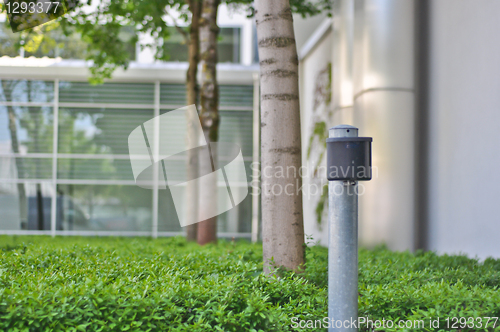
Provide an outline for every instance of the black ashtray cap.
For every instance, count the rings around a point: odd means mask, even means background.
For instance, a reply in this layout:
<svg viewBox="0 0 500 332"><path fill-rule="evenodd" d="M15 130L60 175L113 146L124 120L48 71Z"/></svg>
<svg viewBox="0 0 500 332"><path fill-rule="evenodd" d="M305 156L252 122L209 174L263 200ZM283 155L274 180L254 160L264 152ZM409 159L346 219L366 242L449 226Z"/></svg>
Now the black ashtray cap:
<svg viewBox="0 0 500 332"><path fill-rule="evenodd" d="M371 142L374 140L370 137L335 137L333 138L327 138L327 179L330 181L364 181L371 180L372 175L371 164Z"/></svg>

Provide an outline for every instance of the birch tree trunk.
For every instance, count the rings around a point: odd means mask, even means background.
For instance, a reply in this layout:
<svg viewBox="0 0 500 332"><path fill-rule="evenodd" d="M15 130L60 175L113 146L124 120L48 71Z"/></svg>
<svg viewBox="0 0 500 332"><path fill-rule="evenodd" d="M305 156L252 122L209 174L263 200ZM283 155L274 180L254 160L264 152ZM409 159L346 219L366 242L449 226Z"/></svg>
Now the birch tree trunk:
<svg viewBox="0 0 500 332"><path fill-rule="evenodd" d="M302 204L302 181L299 175L301 164L301 147L298 78L298 60L295 41L291 8L288 0L255 0L255 8L260 66L261 108L261 120L262 220L264 273L269 274L274 266L297 271L305 263L304 250L304 234Z"/></svg>
<svg viewBox="0 0 500 332"><path fill-rule="evenodd" d="M201 12L201 0L189 0L188 4L192 17L189 34L188 49L188 59L189 65L186 78L187 105L197 105L198 101L198 93L197 76L199 60L199 27ZM196 181L188 181L186 189L187 206L186 215L186 220L188 224L186 237L188 241L197 241L198 217L198 201L199 191ZM187 173L188 179L196 179L198 172L198 156L195 149L188 150ZM195 129L192 125L198 122L198 118L192 119L188 117L187 121L188 125L187 133L188 143L189 146L196 146L192 143L198 142L199 138Z"/></svg>
<svg viewBox="0 0 500 332"><path fill-rule="evenodd" d="M218 106L218 101L219 95L216 72L217 56L217 38L219 31L217 24L217 13L220 0L203 0L203 4L200 25L200 60L202 72L200 98L201 96L201 106L200 119L204 133L210 147L210 142L217 142L218 138L219 119ZM217 182L215 176L201 183L200 196L200 203L199 207L201 215L206 215L205 211L213 211L217 206ZM202 245L211 242L217 242L217 216L201 221L198 225L198 243ZM209 149L212 161L205 158L200 161L200 168L201 174L206 174L215 171L217 162L217 151L213 147Z"/></svg>

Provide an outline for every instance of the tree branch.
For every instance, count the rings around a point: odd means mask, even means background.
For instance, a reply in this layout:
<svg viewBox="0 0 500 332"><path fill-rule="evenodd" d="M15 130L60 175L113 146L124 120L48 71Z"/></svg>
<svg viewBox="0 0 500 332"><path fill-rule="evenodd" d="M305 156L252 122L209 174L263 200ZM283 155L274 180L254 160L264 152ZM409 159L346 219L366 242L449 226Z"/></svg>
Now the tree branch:
<svg viewBox="0 0 500 332"><path fill-rule="evenodd" d="M173 21L174 22L174 26L178 32L180 32L184 38L186 44L189 44L190 42L189 34L178 25L176 19L165 9L164 8L164 13L170 17Z"/></svg>

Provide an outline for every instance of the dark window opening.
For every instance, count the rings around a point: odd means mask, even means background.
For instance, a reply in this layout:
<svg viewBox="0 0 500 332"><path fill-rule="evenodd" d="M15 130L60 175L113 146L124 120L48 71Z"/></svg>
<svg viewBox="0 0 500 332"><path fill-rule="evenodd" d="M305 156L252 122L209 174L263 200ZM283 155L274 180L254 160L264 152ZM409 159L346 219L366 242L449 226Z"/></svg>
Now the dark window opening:
<svg viewBox="0 0 500 332"><path fill-rule="evenodd" d="M241 29L242 28L228 27L221 27L219 33L217 46L218 54L218 62L223 63L240 63ZM169 28L170 37L164 41L164 52L166 61L175 61L184 62L188 61L188 46L185 41L184 37L174 26Z"/></svg>

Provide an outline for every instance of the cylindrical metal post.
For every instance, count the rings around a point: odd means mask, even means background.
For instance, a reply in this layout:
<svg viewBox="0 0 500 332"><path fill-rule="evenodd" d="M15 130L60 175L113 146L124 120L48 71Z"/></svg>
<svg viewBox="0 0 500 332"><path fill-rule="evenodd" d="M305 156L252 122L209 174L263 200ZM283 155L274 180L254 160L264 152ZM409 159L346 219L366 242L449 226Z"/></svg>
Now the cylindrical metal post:
<svg viewBox="0 0 500 332"><path fill-rule="evenodd" d="M357 331L358 299L358 208L357 183L353 181L329 181L329 244L328 267L328 314L330 325L329 331ZM341 125L329 129L329 137L357 137L359 132L355 126ZM342 173L350 170L337 170Z"/></svg>

